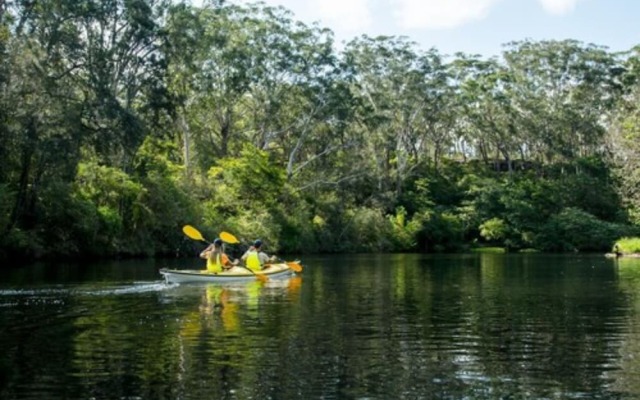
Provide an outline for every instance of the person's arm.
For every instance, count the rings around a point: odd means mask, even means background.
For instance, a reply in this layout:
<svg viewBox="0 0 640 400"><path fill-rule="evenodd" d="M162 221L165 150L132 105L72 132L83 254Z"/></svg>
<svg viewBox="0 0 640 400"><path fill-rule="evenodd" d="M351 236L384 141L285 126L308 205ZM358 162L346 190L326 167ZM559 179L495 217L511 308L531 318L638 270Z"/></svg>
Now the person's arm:
<svg viewBox="0 0 640 400"><path fill-rule="evenodd" d="M200 258L206 259L210 256L213 245L211 245L207 246L200 254Z"/></svg>
<svg viewBox="0 0 640 400"><path fill-rule="evenodd" d="M254 247L250 247L241 257L242 262L243 261L247 261L246 260L250 252L253 248Z"/></svg>
<svg viewBox="0 0 640 400"><path fill-rule="evenodd" d="M230 257L225 253L223 253L222 256L221 260L222 264L228 268L230 268L236 265L238 265L239 261L240 260L236 259L232 261Z"/></svg>
<svg viewBox="0 0 640 400"><path fill-rule="evenodd" d="M270 259L268 255L266 253L262 252L259 253L259 258L260 262L263 266L270 263Z"/></svg>

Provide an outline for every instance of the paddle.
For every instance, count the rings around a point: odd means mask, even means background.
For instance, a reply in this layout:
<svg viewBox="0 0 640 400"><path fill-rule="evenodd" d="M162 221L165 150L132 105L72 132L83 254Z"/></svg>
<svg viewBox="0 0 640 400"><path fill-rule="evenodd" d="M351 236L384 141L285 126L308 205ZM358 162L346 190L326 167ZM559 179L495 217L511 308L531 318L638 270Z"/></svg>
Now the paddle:
<svg viewBox="0 0 640 400"><path fill-rule="evenodd" d="M206 242L204 243L209 243L202 235L197 229L190 225L185 225L183 228L183 233L190 238L194 240L201 241ZM262 274L257 274L252 270L240 265L242 267L248 270L256 276L256 278L262 282L266 282L268 279L268 277ZM221 236L221 240L225 241L223 237Z"/></svg>
<svg viewBox="0 0 640 400"><path fill-rule="evenodd" d="M228 232L224 231L220 233L220 237L225 243L234 244L239 244L240 242L234 235ZM295 272L302 272L302 266L297 262L287 262L280 259L278 259L278 261L283 262L287 264L289 268Z"/></svg>
<svg viewBox="0 0 640 400"><path fill-rule="evenodd" d="M183 228L183 233L190 238L198 241L202 241L206 243L210 242L206 241L198 230L192 226L186 224Z"/></svg>
<svg viewBox="0 0 640 400"><path fill-rule="evenodd" d="M235 236L230 233L224 231L220 233L220 237L225 243L232 244L239 244L240 242Z"/></svg>

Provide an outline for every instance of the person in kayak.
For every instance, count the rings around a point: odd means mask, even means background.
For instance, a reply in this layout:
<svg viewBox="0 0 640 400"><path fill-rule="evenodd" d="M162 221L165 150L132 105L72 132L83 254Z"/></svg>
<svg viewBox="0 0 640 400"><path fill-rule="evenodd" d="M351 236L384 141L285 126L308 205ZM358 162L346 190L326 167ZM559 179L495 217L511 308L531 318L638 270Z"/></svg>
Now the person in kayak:
<svg viewBox="0 0 640 400"><path fill-rule="evenodd" d="M207 260L206 269L208 273L217 273L222 272L231 268L238 263L238 259L232 262L224 251L222 239L216 238L213 243L212 243L200 253L200 257Z"/></svg>
<svg viewBox="0 0 640 400"><path fill-rule="evenodd" d="M276 260L276 256L269 257L266 253L261 250L262 245L262 241L258 238L253 244L242 256L241 259L245 264L248 268L254 271L259 271L265 268L267 268L264 266Z"/></svg>

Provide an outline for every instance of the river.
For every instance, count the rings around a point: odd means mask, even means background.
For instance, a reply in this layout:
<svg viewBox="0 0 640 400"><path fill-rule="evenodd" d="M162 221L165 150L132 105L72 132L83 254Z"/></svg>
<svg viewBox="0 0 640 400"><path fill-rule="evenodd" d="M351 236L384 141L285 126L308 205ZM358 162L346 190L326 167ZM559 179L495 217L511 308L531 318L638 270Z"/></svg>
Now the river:
<svg viewBox="0 0 640 400"><path fill-rule="evenodd" d="M0 398L6 399L456 399L572 399L640 399L640 260L611 260L599 255L494 254L432 255L386 255L304 256L302 274L293 278L226 285L204 284L166 285L158 271L160 267L200 268L200 260L134 260L109 262L5 265L0 269Z"/></svg>

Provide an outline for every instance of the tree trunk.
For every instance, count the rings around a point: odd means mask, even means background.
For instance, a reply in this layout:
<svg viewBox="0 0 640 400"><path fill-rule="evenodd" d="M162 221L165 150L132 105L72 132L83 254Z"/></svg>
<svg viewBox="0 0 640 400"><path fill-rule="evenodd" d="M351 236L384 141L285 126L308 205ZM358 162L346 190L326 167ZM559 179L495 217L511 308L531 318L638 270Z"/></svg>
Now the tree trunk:
<svg viewBox="0 0 640 400"><path fill-rule="evenodd" d="M18 224L18 221L22 220L26 212L28 200L28 195L29 177L31 172L33 156L33 149L30 145L25 144L22 151L21 164L21 169L17 192L15 201L6 231L8 231Z"/></svg>
<svg viewBox="0 0 640 400"><path fill-rule="evenodd" d="M189 128L184 116L186 111L183 107L182 113L178 117L178 122L179 128L182 132L183 139L184 153L184 160L185 172L188 179L191 177L191 171L190 167L191 163L190 150L190 135Z"/></svg>

